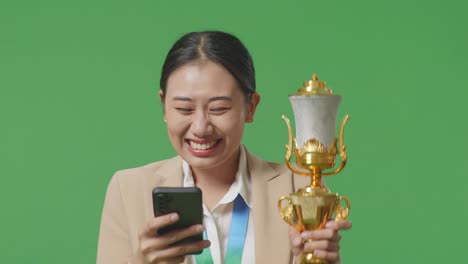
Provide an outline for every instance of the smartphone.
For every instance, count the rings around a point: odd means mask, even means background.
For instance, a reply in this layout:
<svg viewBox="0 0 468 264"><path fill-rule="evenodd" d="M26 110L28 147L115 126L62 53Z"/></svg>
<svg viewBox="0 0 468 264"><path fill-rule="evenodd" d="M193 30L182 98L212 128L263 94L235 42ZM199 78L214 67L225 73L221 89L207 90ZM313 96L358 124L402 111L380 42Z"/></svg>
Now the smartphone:
<svg viewBox="0 0 468 264"><path fill-rule="evenodd" d="M198 187L157 187L153 189L152 197L153 195L153 208L155 217L175 212L179 214L179 220L175 223L169 226L162 228L157 232L160 234L165 234L174 230L183 228L198 224L203 224L202 192ZM174 245L190 242L194 242L203 240L203 234L197 235L183 239L175 243ZM191 253L192 254L200 254L202 251Z"/></svg>

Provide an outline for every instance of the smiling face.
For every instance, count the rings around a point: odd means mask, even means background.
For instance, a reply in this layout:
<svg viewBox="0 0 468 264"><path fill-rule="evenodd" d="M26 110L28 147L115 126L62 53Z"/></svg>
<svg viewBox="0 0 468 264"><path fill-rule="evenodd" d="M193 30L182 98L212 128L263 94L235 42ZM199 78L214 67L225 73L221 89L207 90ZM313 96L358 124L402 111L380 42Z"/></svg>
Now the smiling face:
<svg viewBox="0 0 468 264"><path fill-rule="evenodd" d="M252 98L248 104L236 80L222 65L209 61L188 63L174 71L168 79L166 93L164 97L164 107L170 141L180 156L189 163L192 169L211 169L229 165L237 161L245 123L252 121L255 110L259 100L258 94L252 94Z"/></svg>

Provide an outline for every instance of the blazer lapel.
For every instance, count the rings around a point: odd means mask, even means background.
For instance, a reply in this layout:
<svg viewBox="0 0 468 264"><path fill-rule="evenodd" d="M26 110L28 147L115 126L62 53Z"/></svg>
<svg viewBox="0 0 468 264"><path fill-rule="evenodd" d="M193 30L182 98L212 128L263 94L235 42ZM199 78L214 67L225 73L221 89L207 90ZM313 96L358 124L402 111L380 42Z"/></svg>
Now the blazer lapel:
<svg viewBox="0 0 468 264"><path fill-rule="evenodd" d="M162 180L158 184L158 186L165 187L182 187L183 185L182 159L179 155L175 157L170 159L166 162L155 172L158 176L154 178L159 178Z"/></svg>
<svg viewBox="0 0 468 264"><path fill-rule="evenodd" d="M277 204L279 199L282 195L288 195L293 191L292 184L292 173L284 166L279 165L274 168L269 164L246 151L252 186L253 212L255 231L255 247L256 263L289 263L291 259L291 253L288 234L288 225L283 221L278 212Z"/></svg>
<svg viewBox="0 0 468 264"><path fill-rule="evenodd" d="M146 182L143 185L146 193L143 195L146 197L152 197L149 199L144 199L145 203L145 219L149 219L153 217L153 209L152 190L156 187L182 187L183 183L182 160L180 156L176 156L163 162L161 166L151 173L149 177L146 178Z"/></svg>

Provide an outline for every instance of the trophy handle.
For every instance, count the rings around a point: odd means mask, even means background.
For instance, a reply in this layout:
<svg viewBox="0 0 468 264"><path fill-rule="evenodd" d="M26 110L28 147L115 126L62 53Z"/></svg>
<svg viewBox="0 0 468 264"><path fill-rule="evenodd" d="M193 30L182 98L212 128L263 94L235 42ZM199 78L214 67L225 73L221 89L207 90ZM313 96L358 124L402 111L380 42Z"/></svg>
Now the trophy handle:
<svg viewBox="0 0 468 264"><path fill-rule="evenodd" d="M293 142L292 130L289 119L284 115L282 115L282 118L285 122L287 126L288 130L288 142L286 146L285 144L286 150L286 154L285 158L287 162L289 162L292 156L292 140Z"/></svg>
<svg viewBox="0 0 468 264"><path fill-rule="evenodd" d="M344 137L344 127L349 118L349 115L346 115L342 121L340 126L338 142L339 142L339 153L341 160L341 162L339 166L334 170L330 172L322 172L322 176L327 176L336 174L340 172L345 166L347 162L347 159L346 146L343 139Z"/></svg>
<svg viewBox="0 0 468 264"><path fill-rule="evenodd" d="M349 214L350 210L350 203L349 199L343 196L339 196L339 197L337 200L334 211L335 213L335 221L345 220ZM344 207L341 205L340 204L341 201L345 201L346 205L346 207Z"/></svg>
<svg viewBox="0 0 468 264"><path fill-rule="evenodd" d="M296 225L293 220L293 207L292 202L289 196L283 196L279 199L278 204L278 206L279 212L283 220L289 224L290 225ZM287 205L283 207L283 201L286 200L288 201Z"/></svg>
<svg viewBox="0 0 468 264"><path fill-rule="evenodd" d="M289 119L284 115L282 115L282 118L285 122L287 126L288 130L288 143L285 145L286 149L286 154L285 158L286 164L291 171L296 174L304 176L309 176L311 172L305 171L303 171L299 170L292 165L291 162L293 146L293 141L292 130ZM294 145L296 150L298 149L297 142L295 138L294 139Z"/></svg>

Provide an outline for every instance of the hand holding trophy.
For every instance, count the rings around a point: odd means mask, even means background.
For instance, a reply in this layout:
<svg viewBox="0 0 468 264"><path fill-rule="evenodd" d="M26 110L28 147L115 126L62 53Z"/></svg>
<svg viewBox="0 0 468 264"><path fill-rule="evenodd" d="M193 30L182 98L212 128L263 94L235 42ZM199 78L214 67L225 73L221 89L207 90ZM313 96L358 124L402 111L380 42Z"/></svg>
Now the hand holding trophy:
<svg viewBox="0 0 468 264"><path fill-rule="evenodd" d="M294 139L289 119L284 116L282 117L288 128L288 143L286 147L286 164L293 173L305 176L309 176L311 180L310 184L287 196L282 196L277 203L281 217L289 224L299 231L324 229L326 223L334 216L335 221L345 220L348 215L350 208L350 202L347 198L331 192L322 181L322 176L327 176L339 173L344 167L347 161L346 146L343 141L344 126L349 118L347 114L340 125L338 140L335 136L336 117L341 96L332 94L332 90L326 87L324 81L319 81L317 75L314 74L311 80L305 82L303 87L295 94L289 96L293 108L296 126L296 135ZM303 253L298 261L302 264L327 264L327 260L321 259L312 253ZM337 168L331 171L324 171L335 166L335 158L338 153L342 161ZM296 166L290 162L294 153Z"/></svg>

